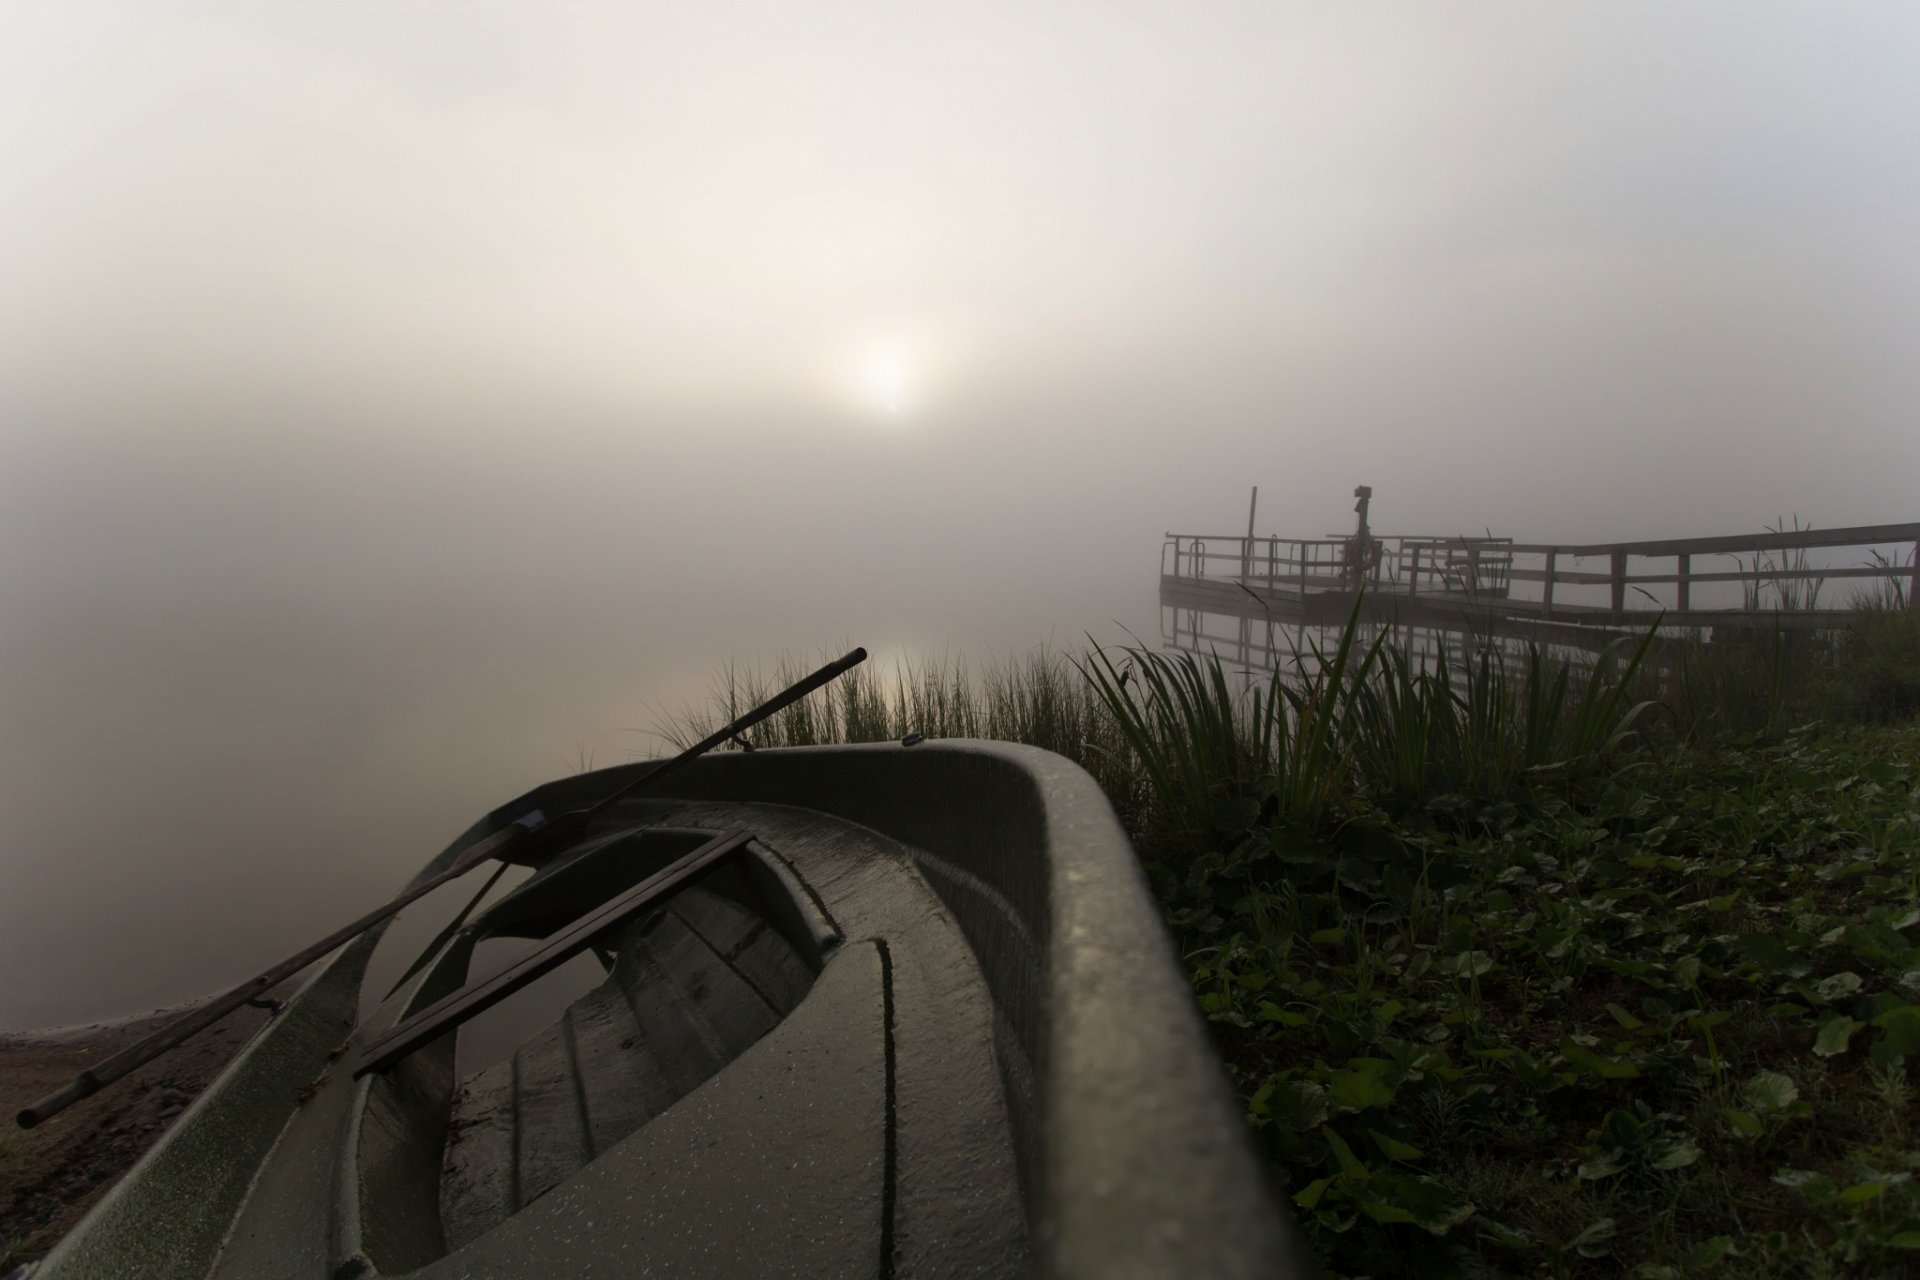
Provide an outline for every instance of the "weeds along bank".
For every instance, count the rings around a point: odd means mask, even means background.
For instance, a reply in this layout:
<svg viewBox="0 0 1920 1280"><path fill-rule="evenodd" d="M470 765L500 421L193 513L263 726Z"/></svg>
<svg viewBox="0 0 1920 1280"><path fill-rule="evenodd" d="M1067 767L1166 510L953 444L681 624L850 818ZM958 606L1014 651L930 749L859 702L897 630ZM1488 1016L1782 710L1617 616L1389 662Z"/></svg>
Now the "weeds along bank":
<svg viewBox="0 0 1920 1280"><path fill-rule="evenodd" d="M911 732L1015 738L1070 755L1105 784L1134 835L1254 1133L1330 1275L1798 1276L1920 1274L1920 1115L1914 1055L1920 1052L1920 727L1900 705L1861 701L1861 690L1906 688L1920 668L1893 657L1916 633L1914 614L1890 611L1872 649L1850 637L1817 654L1717 651L1654 671L1643 647L1615 653L1584 683L1549 661L1425 674L1395 650L1342 638L1304 687L1271 682L1240 695L1219 662L1133 650L1041 655L972 673L957 664L925 664L863 679L773 725L770 744L897 738ZM1775 664L1779 680L1739 679L1739 663ZM752 700L755 681L728 673L740 706ZM1884 672L1848 668L1866 652L1884 659Z"/></svg>

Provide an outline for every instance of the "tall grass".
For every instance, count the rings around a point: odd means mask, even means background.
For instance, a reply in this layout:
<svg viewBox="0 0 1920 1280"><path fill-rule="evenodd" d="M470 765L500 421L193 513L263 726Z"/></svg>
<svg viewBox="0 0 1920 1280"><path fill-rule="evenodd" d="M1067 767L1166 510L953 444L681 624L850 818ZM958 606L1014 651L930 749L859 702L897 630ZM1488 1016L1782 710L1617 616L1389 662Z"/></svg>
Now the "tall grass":
<svg viewBox="0 0 1920 1280"><path fill-rule="evenodd" d="M1647 673L1644 687L1668 713L1665 720L1673 737L1688 741L1777 737L1813 714L1810 697L1825 668L1824 641L1815 634L1774 627L1749 631L1732 631L1711 641L1691 640L1668 647L1661 669Z"/></svg>
<svg viewBox="0 0 1920 1280"><path fill-rule="evenodd" d="M1804 547L1755 552L1750 567L1746 559L1738 554L1724 553L1735 561L1740 572L1754 575L1742 582L1742 609L1753 613L1767 607L1767 592L1772 592L1772 608L1785 612L1809 611L1818 607L1818 600L1825 583L1825 577L1807 576L1811 566L1808 550ZM1790 522L1780 519L1764 528L1771 533L1797 533L1811 531L1812 524L1803 525L1796 514Z"/></svg>
<svg viewBox="0 0 1920 1280"><path fill-rule="evenodd" d="M1854 599L1855 619L1836 639L1825 701L1831 714L1866 723L1892 723L1920 715L1920 607L1909 597L1906 585L1898 577L1884 580L1877 590L1863 591Z"/></svg>
<svg viewBox="0 0 1920 1280"><path fill-rule="evenodd" d="M1143 844L1157 849L1210 847L1263 824L1327 831L1375 805L1405 806L1444 791L1493 800L1568 776L1605 761L1628 742L1647 706L1632 695L1652 638L1614 648L1588 668L1536 647L1512 665L1486 645L1459 670L1444 647L1433 665L1424 665L1384 631L1364 641L1356 609L1330 651L1316 649L1292 671L1239 682L1219 656L1096 645L1077 658L1046 650L974 671L947 658L856 669L828 689L779 713L754 731L756 747L895 740L917 731L929 737L984 737L1028 743L1065 755L1094 774ZM716 684L712 711L675 719L664 735L677 744L692 742L798 677L804 664L788 659L768 673L727 667Z"/></svg>
<svg viewBox="0 0 1920 1280"><path fill-rule="evenodd" d="M1748 630L1728 629L1710 641L1694 639L1666 645L1662 664L1642 672L1641 692L1664 706L1671 730L1683 739L1776 738L1811 719L1863 723L1893 723L1920 715L1920 617L1901 578L1892 576L1870 588L1856 591L1847 606L1853 616L1843 630L1813 631L1777 626ZM1910 561L1890 561L1876 555L1883 567L1910 569Z"/></svg>
<svg viewBox="0 0 1920 1280"><path fill-rule="evenodd" d="M787 707L754 729L750 739L754 747L785 747L898 740L917 732L929 738L980 738L1027 743L1065 756L1093 774L1125 814L1137 800L1137 778L1127 742L1070 656L1043 649L976 668L947 657L897 661L890 671L874 663L858 666L822 691ZM667 718L659 733L671 744L683 748L798 680L816 664L787 656L768 671L728 665L717 675L709 707Z"/></svg>
<svg viewBox="0 0 1920 1280"><path fill-rule="evenodd" d="M1258 819L1311 827L1325 823L1338 796L1352 784L1351 722L1354 695L1378 660L1385 634L1360 650L1355 620L1349 620L1331 657L1322 654L1292 682L1277 671L1237 696L1218 655L1166 654L1135 647L1113 651L1095 646L1080 667L1125 740L1149 801L1143 812L1154 834L1194 840L1243 829Z"/></svg>
<svg viewBox="0 0 1920 1280"><path fill-rule="evenodd" d="M1634 644L1615 642L1588 668L1535 644L1527 646L1517 668L1506 663L1495 646L1486 644L1456 667L1452 652L1441 644L1430 667L1415 662L1403 648L1387 648L1375 677L1358 685L1351 728L1359 770L1378 797L1403 802L1447 791L1492 799L1549 774L1564 775L1604 760L1624 744L1652 702L1632 695L1653 637L1651 632Z"/></svg>
<svg viewBox="0 0 1920 1280"><path fill-rule="evenodd" d="M1665 741L1775 735L1818 715L1878 722L1920 714L1920 617L1897 584L1854 602L1861 614L1850 631L1831 636L1783 628L1704 642L1647 635L1616 643L1590 661L1533 645L1514 653L1489 643L1421 655L1389 629L1365 639L1357 608L1329 651L1313 644L1283 671L1241 679L1219 655L1094 645L1078 656L1043 650L976 669L948 657L863 666L756 728L754 746L787 746L896 740L906 736L987 738L1027 743L1064 755L1094 774L1145 849L1206 849L1267 824L1329 831L1369 811L1403 812L1449 794L1481 801L1523 799L1606 766L1656 725ZM716 682L711 709L673 719L663 736L684 746L795 680L810 664L788 658L767 671L726 667Z"/></svg>

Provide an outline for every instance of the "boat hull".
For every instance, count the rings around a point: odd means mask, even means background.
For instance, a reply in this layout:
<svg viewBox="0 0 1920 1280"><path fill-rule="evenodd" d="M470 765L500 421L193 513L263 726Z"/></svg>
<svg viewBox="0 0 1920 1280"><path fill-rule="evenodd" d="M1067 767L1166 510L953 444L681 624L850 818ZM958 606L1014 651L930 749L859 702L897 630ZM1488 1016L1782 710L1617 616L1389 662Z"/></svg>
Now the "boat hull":
<svg viewBox="0 0 1920 1280"><path fill-rule="evenodd" d="M720 1016L690 1009L718 1029L713 1070L606 1138L592 1052L570 1051L578 1115L549 1121L538 1102L499 1103L491 1113L534 1117L468 1180L484 1188L526 1177L521 1144L573 1126L582 1136L543 1192L467 1221L445 1199L466 1155L447 1141L461 1113L451 1037L360 1081L344 1068L367 1043L460 983L466 958L441 957L361 1025L356 1013L373 936L345 946L46 1263L35 1280L82 1276L475 1276L576 1273L687 1276L1270 1276L1296 1273L1291 1234L1250 1145L1129 844L1096 784L1067 760L1001 743L930 742L709 755L606 819L613 826L752 830L760 859L786 867L807 912L817 908L833 937L811 953L810 985L728 1040ZM551 814L593 801L651 768L644 764L558 780L494 811L421 872L430 876L470 842L538 807ZM555 1043L581 1043L571 1008ZM670 989L679 963L651 967ZM800 955L810 927L787 925Z"/></svg>

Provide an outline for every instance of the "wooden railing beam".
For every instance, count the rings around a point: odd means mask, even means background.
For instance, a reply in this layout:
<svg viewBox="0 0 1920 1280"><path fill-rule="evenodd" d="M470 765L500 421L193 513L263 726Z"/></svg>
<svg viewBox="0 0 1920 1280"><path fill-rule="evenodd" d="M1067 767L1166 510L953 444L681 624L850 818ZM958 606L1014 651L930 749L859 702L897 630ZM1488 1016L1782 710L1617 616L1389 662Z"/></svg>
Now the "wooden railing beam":
<svg viewBox="0 0 1920 1280"><path fill-rule="evenodd" d="M1909 570L1904 564L1900 566L1858 566L1787 570L1750 569L1685 574L1685 580L1695 583L1794 580L1900 578L1908 575ZM1605 573L1555 569L1555 582L1565 585L1610 585L1614 579L1611 572ZM1682 581L1683 575L1676 572L1630 573L1624 579L1629 584L1670 584ZM1509 572L1514 581L1545 581L1545 570L1515 568Z"/></svg>
<svg viewBox="0 0 1920 1280"><path fill-rule="evenodd" d="M1561 553L1576 556L1600 556L1621 548L1633 556L1662 557L1684 554L1692 555L1909 543L1920 544L1920 523L1910 523L1780 531L1757 534L1572 546L1561 544L1556 547ZM1546 544L1515 544L1505 549L1524 554L1542 554L1554 548Z"/></svg>

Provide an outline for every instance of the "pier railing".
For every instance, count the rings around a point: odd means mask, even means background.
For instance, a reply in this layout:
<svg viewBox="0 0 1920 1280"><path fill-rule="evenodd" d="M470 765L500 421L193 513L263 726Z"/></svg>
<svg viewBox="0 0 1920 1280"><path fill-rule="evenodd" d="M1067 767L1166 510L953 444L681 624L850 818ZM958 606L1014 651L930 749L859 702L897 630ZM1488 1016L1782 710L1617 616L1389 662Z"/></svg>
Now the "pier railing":
<svg viewBox="0 0 1920 1280"><path fill-rule="evenodd" d="M1469 604L1504 615L1576 624L1710 626L1764 619L1786 626L1837 626L1870 602L1911 607L1920 602L1920 522L1830 529L1780 529L1757 534L1596 544L1521 543L1494 537L1375 536L1367 546L1345 537L1308 539L1168 533L1161 552L1162 581L1238 582L1268 609L1365 586L1376 599L1391 592L1433 602Z"/></svg>

